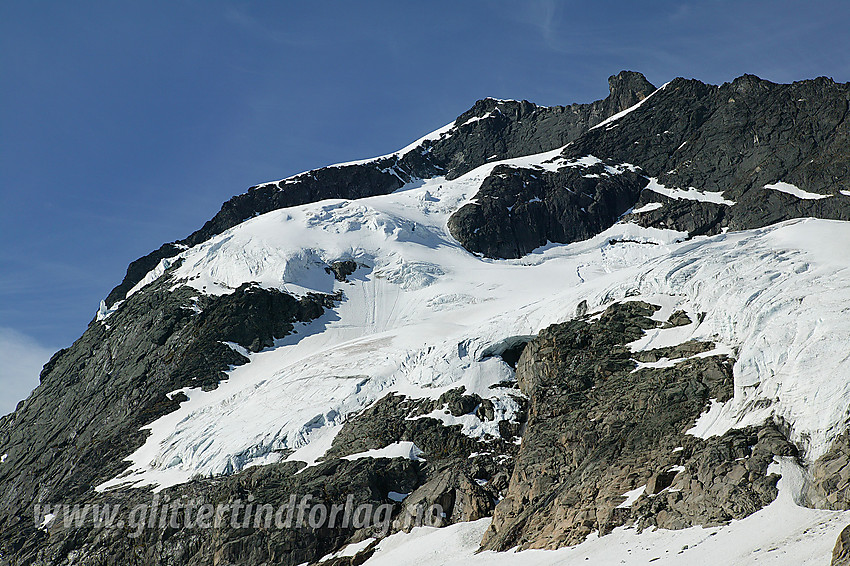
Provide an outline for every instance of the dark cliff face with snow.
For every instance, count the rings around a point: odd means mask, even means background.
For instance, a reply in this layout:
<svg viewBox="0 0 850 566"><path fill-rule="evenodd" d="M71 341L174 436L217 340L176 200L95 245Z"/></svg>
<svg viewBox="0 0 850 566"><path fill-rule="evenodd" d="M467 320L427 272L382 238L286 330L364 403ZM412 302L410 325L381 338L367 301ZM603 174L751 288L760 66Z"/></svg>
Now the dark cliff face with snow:
<svg viewBox="0 0 850 566"><path fill-rule="evenodd" d="M203 228L132 263L83 336L44 366L39 388L0 422L0 564L360 564L384 556L379 535L410 530L403 519L424 506L444 509L434 526L474 530L483 550L558 548L629 527L679 530L787 512L812 519L805 527L836 537L843 516L801 508L850 509L850 446L846 432L847 255L841 250L850 235L850 86L822 78L780 86L748 75L717 87L679 78L657 89L638 73L625 71L609 79L610 97L590 104L546 108L524 101L481 100L452 123L396 153L356 163L335 165L254 187L228 201ZM123 529L91 523L67 527L44 505L120 503L117 519L129 525L133 505L150 503L152 489L165 501L201 500L218 505L247 499L276 504L297 493L327 502L387 506L393 522L387 529L352 524L278 529L224 522L213 529L190 529L153 523L133 538ZM811 478L785 498L778 481L807 466Z"/></svg>

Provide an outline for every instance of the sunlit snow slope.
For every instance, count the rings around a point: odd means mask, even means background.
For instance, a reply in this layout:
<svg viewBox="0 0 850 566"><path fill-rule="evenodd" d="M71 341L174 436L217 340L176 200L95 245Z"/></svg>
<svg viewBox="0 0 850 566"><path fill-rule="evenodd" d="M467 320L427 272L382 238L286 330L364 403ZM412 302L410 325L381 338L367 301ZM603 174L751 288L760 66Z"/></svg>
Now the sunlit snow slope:
<svg viewBox="0 0 850 566"><path fill-rule="evenodd" d="M773 503L750 516L721 527L694 527L675 531L654 529L639 533L633 528L620 527L602 538L595 534L579 545L557 550L527 550L520 552L476 552L482 536L489 524L489 519L457 524L444 528L418 527L410 533L397 533L381 541L372 557L365 562L366 566L390 566L414 562L420 566L543 566L614 565L641 566L649 564L661 566L721 565L728 566L772 565L777 566L821 566L829 563L835 539L846 524L849 513L800 508L794 499L799 496L802 470L788 458L777 464L774 470L783 476L779 481L779 496Z"/></svg>
<svg viewBox="0 0 850 566"><path fill-rule="evenodd" d="M99 486L101 490L120 485L154 485L158 489L186 481L196 474L222 474L286 458L311 463L322 456L345 419L393 390L416 398L436 396L460 385L494 402L498 418L484 423L471 414L455 418L438 411L433 416L464 425L464 433L474 436L498 435L495 423L517 411L515 400L489 385L513 378L513 372L499 357L482 357L484 350L514 336L534 335L547 325L571 318L582 299L594 310L619 300L640 298L664 306L663 314L679 308L705 315L700 322L681 328L653 331L633 348L652 348L693 339L712 340L735 354L735 397L725 404L715 403L691 432L704 437L778 415L793 425L792 438L806 449L807 459L817 458L843 425L850 399L850 358L845 343L850 325L849 257L840 242L850 241L848 223L800 219L764 229L684 240L686 234L620 223L591 240L569 245L550 244L519 260L490 260L468 253L447 233L447 218L475 195L483 179L497 165L531 168L587 167L595 158L564 162L558 151L488 164L449 182L441 177L409 184L393 194L352 201L332 200L274 211L252 219L180 254L181 266L168 276L161 265L130 292L143 292L145 285L162 276L173 277L174 286L188 285L203 293L224 294L249 281L295 294L342 291L344 299L338 307L259 354L245 352L251 362L234 368L215 391L187 390L188 400L176 411L152 423L146 443L130 457L132 468L125 474ZM324 270L329 263L351 259L362 265L346 282L338 282ZM633 168L625 164L607 174Z"/></svg>

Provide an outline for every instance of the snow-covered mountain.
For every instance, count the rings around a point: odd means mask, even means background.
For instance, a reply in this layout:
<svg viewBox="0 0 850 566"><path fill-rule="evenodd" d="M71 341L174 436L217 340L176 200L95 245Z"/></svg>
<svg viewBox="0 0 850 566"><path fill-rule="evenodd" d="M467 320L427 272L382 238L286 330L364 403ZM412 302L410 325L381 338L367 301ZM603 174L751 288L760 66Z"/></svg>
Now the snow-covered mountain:
<svg viewBox="0 0 850 566"><path fill-rule="evenodd" d="M0 564L454 564L645 564L823 564L850 551L838 536L850 521L850 354L850 165L849 87L823 78L780 86L748 75L717 87L679 78L656 89L639 73L625 72L610 78L611 95L603 101L560 107L493 99L481 100L455 121L386 156L324 168L254 187L232 199L199 231L132 263L124 280L102 303L84 336L45 365L39 389L0 422ZM153 520L133 536L112 524L65 524L53 504L116 504L124 527L134 521L132 507L154 501L256 502L277 505L296 493L332 504L351 501L390 508L393 524L276 528L225 521L207 530ZM443 512L427 526L408 527L403 518L438 504Z"/></svg>

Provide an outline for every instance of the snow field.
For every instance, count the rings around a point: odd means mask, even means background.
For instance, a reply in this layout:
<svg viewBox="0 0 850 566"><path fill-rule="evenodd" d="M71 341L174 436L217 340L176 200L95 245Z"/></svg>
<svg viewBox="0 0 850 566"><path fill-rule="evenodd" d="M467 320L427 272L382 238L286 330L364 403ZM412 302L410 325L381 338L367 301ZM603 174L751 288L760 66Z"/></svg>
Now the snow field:
<svg viewBox="0 0 850 566"><path fill-rule="evenodd" d="M758 230L684 240L686 234L621 223L587 241L566 245L549 244L518 260L490 260L469 254L447 233L448 216L473 198L484 177L497 165L553 170L562 167L588 167L600 161L593 156L567 162L556 151L487 164L451 182L441 178L417 181L392 194L353 201L334 200L274 211L254 218L180 254L183 264L173 272L174 286L189 285L203 293L226 294L247 281L293 293L342 291L345 297L340 306L276 343L274 348L248 356L251 362L231 369L228 380L213 391L185 390L188 399L178 410L149 425L148 441L132 456L129 473L98 486L102 490L121 484L168 486L202 475L234 473L248 466L280 461L284 451L295 450L288 458L313 463L324 454L344 420L390 392L431 399L456 386L493 400L498 419L485 423L474 417L435 416L463 424L465 433L483 439L497 434L497 420L514 416L517 404L505 393L489 385L513 378L512 370L497 357L482 357L489 347L511 337L532 335L549 325L571 318L582 299L598 311L615 301L644 298L671 310L681 308L704 319L682 328L650 331L635 348L670 345L693 339L714 341L722 353L736 352L734 399L705 413L692 432L704 437L775 416L792 423L794 436L811 460L826 451L829 440L844 426L850 392L850 361L843 341L848 331L850 292L846 284L849 259L839 244L850 237L847 223L801 219ZM329 263L350 258L363 265L343 284L324 272ZM162 277L165 265L156 267L146 281ZM624 164L608 174L634 168Z"/></svg>

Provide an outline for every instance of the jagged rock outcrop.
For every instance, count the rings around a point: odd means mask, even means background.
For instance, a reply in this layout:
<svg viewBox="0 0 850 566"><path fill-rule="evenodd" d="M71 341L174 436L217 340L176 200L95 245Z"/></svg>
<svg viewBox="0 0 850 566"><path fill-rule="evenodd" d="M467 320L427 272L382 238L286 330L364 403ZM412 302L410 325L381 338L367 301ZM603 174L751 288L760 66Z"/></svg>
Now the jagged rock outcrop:
<svg viewBox="0 0 850 566"><path fill-rule="evenodd" d="M354 260L345 260L332 263L329 267L325 268L326 273L332 273L337 281L342 282L347 281L347 277L355 272L359 266Z"/></svg>
<svg viewBox="0 0 850 566"><path fill-rule="evenodd" d="M444 406L448 400L463 397L461 390L432 401L414 402L392 394L346 424L325 460L305 469L303 462L287 462L248 469L230 476L203 478L164 490L154 499L148 490L123 489L102 494L83 493L75 502L122 506L110 525L95 525L91 519L83 525L66 527L58 521L42 531L30 528L4 548L47 564L108 564L151 563L173 565L232 564L278 564L290 566L307 562L314 563L347 544L424 524L437 526L489 516L506 486L513 464L511 456L518 448L512 443L502 443L502 452L491 442L473 440L460 432L460 426L446 427L431 417L405 420L405 416ZM425 449L422 459L361 458L350 460L340 457L393 443L411 437ZM312 507L321 504L328 508L346 505L355 510L368 506L371 522L360 526L353 518L345 524L342 511L336 523L314 528L308 523ZM147 509L177 508L173 525L154 522L159 528L116 528L115 524L133 525L131 514L139 504ZM227 506L228 511L213 528L192 528L199 508L206 504ZM275 515L273 526L265 525L265 515L255 524L258 511L248 516L245 504L271 505L275 512L289 505L295 511ZM300 527L296 505L310 496ZM374 431L374 427L392 427L394 422L403 426L382 434ZM241 515L233 516L234 502L243 504ZM424 515L436 505L434 517Z"/></svg>
<svg viewBox="0 0 850 566"><path fill-rule="evenodd" d="M249 469L234 476L199 480L166 490L154 498L145 490L114 492L91 500L100 503L108 502L123 504L111 527L95 526L93 521L67 528L57 521L45 531L34 531L16 550L18 554L42 564L132 564L193 565L277 564L288 566L315 562L343 546L353 537L361 539L390 528L390 511L399 504L388 497L390 492L409 492L424 481L422 463L410 460L381 458L353 460L333 460L298 472L304 464L294 462ZM334 527L311 528L309 510L322 503L328 510L333 504L343 507L347 504L353 510L362 509L362 521L369 515L367 526L360 526L351 512L346 523L343 509L336 517ZM198 509L207 504L227 506L218 524L207 520L208 529L199 525ZM131 525L131 513L141 504L155 528L115 528L115 524ZM274 511L270 517L259 505L269 505ZM162 509L177 509L162 520ZM307 511L299 515L298 506L303 500ZM247 505L252 502L258 507L248 512Z"/></svg>
<svg viewBox="0 0 850 566"><path fill-rule="evenodd" d="M483 182L473 202L465 205L449 218L449 228L452 235L469 250L494 258L519 258L548 242L570 243L590 238L613 225L636 201L647 180L636 172L625 170L615 175L608 174L604 163L587 167L576 168L568 167L552 172L498 166Z"/></svg>
<svg viewBox="0 0 850 566"><path fill-rule="evenodd" d="M850 510L850 435L846 432L836 438L831 447L826 453L813 463L809 471L810 479L805 497L811 507L838 510Z"/></svg>
<svg viewBox="0 0 850 566"><path fill-rule="evenodd" d="M524 422L524 410L513 421L503 420L497 424L503 439L491 438L477 440L463 434L460 425L447 426L429 414L441 410L456 417L474 413L483 421L494 421L492 402L475 395L465 395L463 387L448 391L435 400L413 400L397 395L390 394L365 411L346 422L324 458L335 458L384 447L397 442L412 442L426 454L429 480L407 496L395 523L395 528L408 530L415 524L416 514L436 504L440 506L445 515L437 518L436 524L443 526L456 522L474 520L491 515L496 502L502 495L513 467L513 457L517 451L516 438ZM524 399L518 395L516 399L524 407Z"/></svg>
<svg viewBox="0 0 850 566"><path fill-rule="evenodd" d="M468 111L460 116L454 124L459 125L462 136L454 135L430 148L430 152L441 164L448 179L453 179L489 161L533 154L558 148L579 137L589 128L646 98L656 89L641 73L623 71L608 80L610 92L608 98L588 104L574 104L567 106L542 107L526 101L504 101L490 98L479 101Z"/></svg>
<svg viewBox="0 0 850 566"><path fill-rule="evenodd" d="M772 422L762 426L733 430L720 437L713 437L681 451L682 463L672 472L663 472L665 482L660 490L651 489L653 485L658 486L657 475L651 476L646 485L645 495L636 501L626 522L633 522L640 528L654 527L670 529L679 529L697 525L711 526L746 517L772 502L778 494L776 484L779 476L767 471L775 456L797 456L797 449Z"/></svg>
<svg viewBox="0 0 850 566"><path fill-rule="evenodd" d="M779 85L748 74L730 82L719 86L707 85L695 80L675 79L625 119L609 126L590 130L567 149L569 156L581 156L589 153L636 164L666 185L684 188L692 186L705 191L722 191L727 198L738 201L747 192L782 179L815 193L830 194L848 186L848 164L839 156L846 155L849 125L846 120L850 87L824 78Z"/></svg>
<svg viewBox="0 0 850 566"><path fill-rule="evenodd" d="M782 85L747 75L720 86L707 85L695 80L675 79L622 119L585 132L567 145L561 156L569 161L592 155L610 162L638 166L642 175L655 178L667 188L706 191L721 194L729 204L668 197L646 189L634 205L637 210L652 202L663 206L631 215L626 218L642 225L688 232L692 236L717 234L725 228L738 230L762 227L792 218L812 217L850 221L850 197L839 191L850 189L850 123L847 118L850 101L850 86L823 78ZM539 242L541 232L557 243L571 243L582 230L591 231L610 226L624 208L618 206L598 217L578 213L588 205L570 197L588 192L586 179L564 178L533 195L540 199L529 213L521 207L514 218L498 206L491 213L509 228L493 233L491 217L475 213L469 204L452 217L452 234L469 250L491 257L518 258L515 244L500 250L485 242L481 232L512 242ZM829 196L822 198L802 198L763 187L778 181L790 182L807 192ZM476 197L479 206L486 204L499 180L487 179ZM562 199L572 200L573 214L564 214ZM520 192L515 189L505 195L511 203ZM646 183L631 187L632 193L646 187ZM519 256L530 251L523 247Z"/></svg>
<svg viewBox="0 0 850 566"><path fill-rule="evenodd" d="M336 437L326 457L341 457L384 447L396 442L411 442L433 457L444 458L450 455L461 460L465 465L471 454L481 449L481 442L460 432L460 425L447 426L435 418L427 416L437 410L444 410L455 417L475 413L483 421L493 421L492 403L477 396L463 395L463 388L448 391L436 400L419 399L415 400L393 394L387 395L365 411L349 419ZM515 453L514 433L522 423L525 415L521 413L517 421L502 421L498 423L500 431L504 431L503 439L488 439L489 451L504 455ZM486 408L489 402L491 408L489 415Z"/></svg>
<svg viewBox="0 0 850 566"><path fill-rule="evenodd" d="M831 566L850 566L850 526L847 526L840 534L836 542L832 555Z"/></svg>
<svg viewBox="0 0 850 566"><path fill-rule="evenodd" d="M492 490L486 488L487 480L476 480L460 468L450 467L436 475L405 498L402 508L394 524L397 529L407 531L417 524L418 515L422 509L429 509L436 505L443 511L435 517L431 525L440 527L459 522L473 521L491 516L499 494L494 495Z"/></svg>
<svg viewBox="0 0 850 566"><path fill-rule="evenodd" d="M796 455L796 450L773 424L737 431L705 441L685 434L712 399L727 400L732 394L731 361L724 356L692 357L711 349L712 345L692 342L656 351L632 353L626 345L660 323L648 318L657 307L634 302L610 306L597 321L576 320L547 328L525 348L516 370L521 390L529 396L528 423L507 493L496 509L493 521L482 542L484 549L551 548L578 543L594 530L604 534L623 524L669 528L717 524L752 513L775 499L777 476L767 472L774 455ZM653 361L678 355L687 359L670 367L637 368L635 359ZM643 487L643 495L626 507L624 494Z"/></svg>

